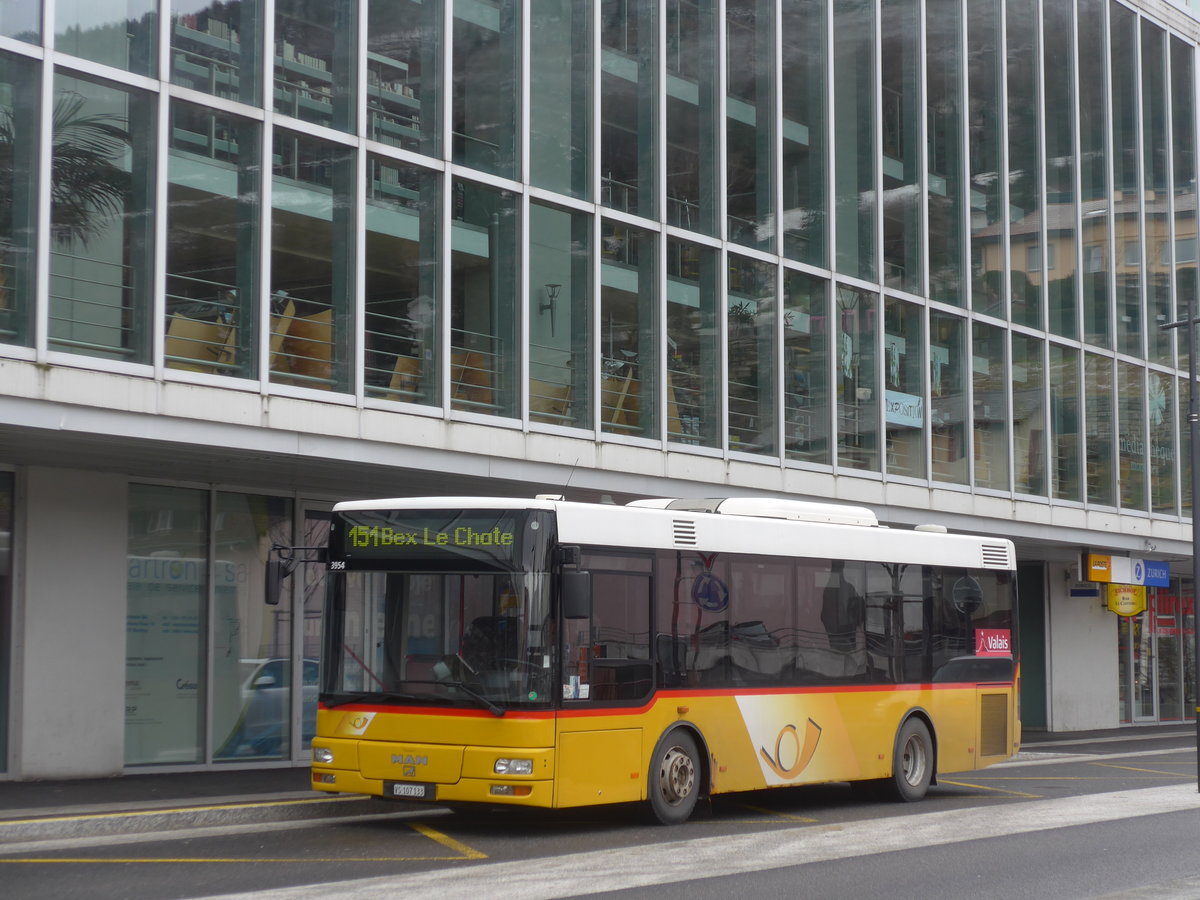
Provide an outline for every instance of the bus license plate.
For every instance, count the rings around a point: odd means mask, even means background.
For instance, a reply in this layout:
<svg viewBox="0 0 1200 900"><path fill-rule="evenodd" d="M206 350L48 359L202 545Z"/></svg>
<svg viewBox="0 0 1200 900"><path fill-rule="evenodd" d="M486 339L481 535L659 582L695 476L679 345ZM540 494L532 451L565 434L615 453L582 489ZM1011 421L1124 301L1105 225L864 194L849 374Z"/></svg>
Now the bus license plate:
<svg viewBox="0 0 1200 900"><path fill-rule="evenodd" d="M435 799L435 788L434 784L404 782L384 782L384 796L417 799Z"/></svg>

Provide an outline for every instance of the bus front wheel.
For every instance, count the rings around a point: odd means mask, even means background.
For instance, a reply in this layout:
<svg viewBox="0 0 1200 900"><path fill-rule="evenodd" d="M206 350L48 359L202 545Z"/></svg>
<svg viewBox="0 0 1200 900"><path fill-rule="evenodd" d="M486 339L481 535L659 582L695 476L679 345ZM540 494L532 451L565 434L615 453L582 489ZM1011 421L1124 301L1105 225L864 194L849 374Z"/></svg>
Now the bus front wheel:
<svg viewBox="0 0 1200 900"><path fill-rule="evenodd" d="M903 802L917 801L924 797L931 782L934 762L932 739L928 728L922 720L914 716L904 723L897 735L894 748L893 773L887 784L894 799Z"/></svg>
<svg viewBox="0 0 1200 900"><path fill-rule="evenodd" d="M649 800L654 815L661 824L670 825L683 823L689 818L695 808L700 790L701 768L699 762L699 752L695 741L686 730L679 728L664 736L659 742L652 757L649 784Z"/></svg>

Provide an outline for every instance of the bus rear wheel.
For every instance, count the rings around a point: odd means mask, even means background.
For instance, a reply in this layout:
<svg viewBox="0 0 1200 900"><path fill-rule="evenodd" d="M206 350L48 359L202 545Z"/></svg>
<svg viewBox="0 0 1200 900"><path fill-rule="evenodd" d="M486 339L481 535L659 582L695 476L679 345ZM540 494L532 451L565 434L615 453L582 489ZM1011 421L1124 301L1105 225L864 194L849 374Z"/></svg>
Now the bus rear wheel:
<svg viewBox="0 0 1200 900"><path fill-rule="evenodd" d="M689 733L682 729L677 729L661 738L652 756L649 783L649 802L654 815L660 823L667 825L681 824L690 817L696 805L700 789L700 775L699 752L695 741Z"/></svg>
<svg viewBox="0 0 1200 900"><path fill-rule="evenodd" d="M931 735L928 728L922 720L914 716L904 723L897 735L894 748L893 774L886 784L893 799L902 802L911 802L923 799L932 780L934 758Z"/></svg>

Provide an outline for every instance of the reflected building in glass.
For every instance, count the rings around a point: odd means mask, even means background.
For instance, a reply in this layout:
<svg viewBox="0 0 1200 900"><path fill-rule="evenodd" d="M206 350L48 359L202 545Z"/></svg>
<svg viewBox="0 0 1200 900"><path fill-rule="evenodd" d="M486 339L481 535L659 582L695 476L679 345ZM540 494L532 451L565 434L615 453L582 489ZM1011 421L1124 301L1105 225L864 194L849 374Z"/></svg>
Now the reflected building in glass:
<svg viewBox="0 0 1200 900"><path fill-rule="evenodd" d="M601 503L660 496L783 495L867 504L896 529L926 523L1016 539L1021 568L1025 724L1063 730L1194 717L1187 339L1165 326L1183 318L1197 291L1197 16L1181 0L361 0L64 0L0 5L0 497L14 578L0 581L0 730L16 777L45 777L47 730L23 719L43 702L39 616L78 629L81 580L55 561L73 534L89 569L89 602L107 615L112 653L74 662L77 684L127 683L126 698L95 725L111 737L108 757L78 761L78 774L110 774L128 766L304 761L313 705L322 581L315 567L271 613L258 606L259 569L272 543L316 543L332 501L375 495L560 493ZM1087 579L1084 552L1168 563L1170 578L1149 586L1147 612L1125 620L1072 595ZM1082 692L1086 721L1064 714L1066 690ZM178 658L180 689L147 659ZM1102 634L1086 649L1064 637Z"/></svg>

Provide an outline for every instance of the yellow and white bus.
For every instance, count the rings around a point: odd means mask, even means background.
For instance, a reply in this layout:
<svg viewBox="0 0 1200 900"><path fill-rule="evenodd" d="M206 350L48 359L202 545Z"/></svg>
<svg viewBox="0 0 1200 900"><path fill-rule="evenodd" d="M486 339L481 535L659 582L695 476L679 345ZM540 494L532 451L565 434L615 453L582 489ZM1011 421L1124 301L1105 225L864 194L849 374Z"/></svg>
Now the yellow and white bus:
<svg viewBox="0 0 1200 900"><path fill-rule="evenodd" d="M1010 540L950 534L936 524L910 530L882 527L865 508L773 499L645 500L622 506L567 502L555 495L528 499L446 497L348 502L335 506L328 550L329 587L312 777L316 790L429 801L444 805L503 804L551 808L646 801L660 822L686 821L699 799L720 793L825 782L859 782L903 800L919 800L940 772L970 770L1007 759L1018 749L1015 556Z"/></svg>

